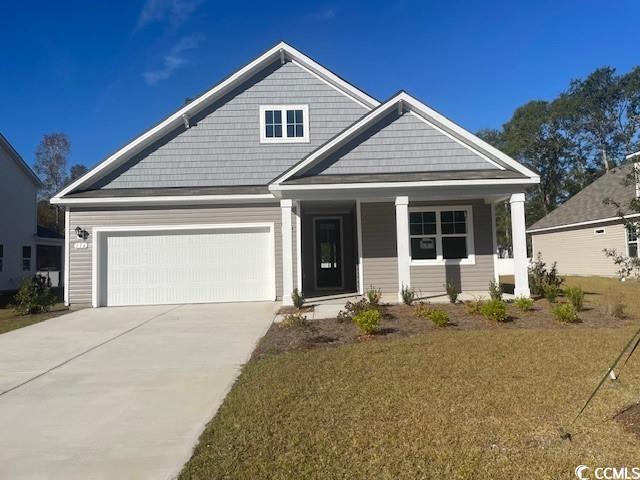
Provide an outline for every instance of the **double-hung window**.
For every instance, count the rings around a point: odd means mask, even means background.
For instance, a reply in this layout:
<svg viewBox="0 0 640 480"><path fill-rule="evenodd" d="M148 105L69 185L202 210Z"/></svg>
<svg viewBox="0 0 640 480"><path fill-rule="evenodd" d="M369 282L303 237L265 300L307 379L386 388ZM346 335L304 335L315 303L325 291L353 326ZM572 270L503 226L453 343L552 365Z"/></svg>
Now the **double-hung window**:
<svg viewBox="0 0 640 480"><path fill-rule="evenodd" d="M3 270L4 252L4 245L2 244L0 244L0 272L4 271Z"/></svg>
<svg viewBox="0 0 640 480"><path fill-rule="evenodd" d="M260 107L260 143L296 143L309 141L309 122L308 105L266 105Z"/></svg>
<svg viewBox="0 0 640 480"><path fill-rule="evenodd" d="M25 271L31 271L31 246L23 246L22 249L22 270Z"/></svg>
<svg viewBox="0 0 640 480"><path fill-rule="evenodd" d="M640 224L627 225L627 239L628 257L639 257L639 242Z"/></svg>
<svg viewBox="0 0 640 480"><path fill-rule="evenodd" d="M426 264L453 263L475 263L472 220L472 207L460 206L453 207L410 207L409 218L410 252L412 265Z"/></svg>

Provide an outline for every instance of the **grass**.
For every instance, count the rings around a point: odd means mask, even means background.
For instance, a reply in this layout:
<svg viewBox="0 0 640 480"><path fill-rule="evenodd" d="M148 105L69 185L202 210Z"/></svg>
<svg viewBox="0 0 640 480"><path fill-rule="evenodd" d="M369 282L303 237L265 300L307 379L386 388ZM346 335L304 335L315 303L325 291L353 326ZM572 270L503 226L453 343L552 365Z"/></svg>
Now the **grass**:
<svg viewBox="0 0 640 480"><path fill-rule="evenodd" d="M13 330L31 325L55 317L68 313L68 308L61 303L59 303L52 306L49 312L30 315L18 315L14 310L9 307L3 308L0 309L0 334Z"/></svg>
<svg viewBox="0 0 640 480"><path fill-rule="evenodd" d="M582 288L585 292L585 300L594 303L602 305L606 304L612 297L619 295L625 304L627 313L635 317L640 318L640 302L637 300L640 295L640 282L637 280L629 280L622 282L614 278L594 277L579 277L566 277L563 286L576 286Z"/></svg>
<svg viewBox="0 0 640 480"><path fill-rule="evenodd" d="M608 382L577 424L570 423L619 350L638 327L634 324L616 328L440 330L408 337L380 338L337 347L324 347L258 357L249 362L213 420L208 424L192 457L181 473L180 479L288 479L292 478L321 479L521 478L552 479L573 478L576 465L638 466L640 441L613 418L623 407L638 400L640 385L640 354L630 360L619 383ZM579 285L589 293L587 300L598 301L610 286L609 281L578 284L579 280L569 279L568 284ZM638 283L622 286L630 301L640 293ZM573 441L562 440L560 434L565 428L573 434Z"/></svg>

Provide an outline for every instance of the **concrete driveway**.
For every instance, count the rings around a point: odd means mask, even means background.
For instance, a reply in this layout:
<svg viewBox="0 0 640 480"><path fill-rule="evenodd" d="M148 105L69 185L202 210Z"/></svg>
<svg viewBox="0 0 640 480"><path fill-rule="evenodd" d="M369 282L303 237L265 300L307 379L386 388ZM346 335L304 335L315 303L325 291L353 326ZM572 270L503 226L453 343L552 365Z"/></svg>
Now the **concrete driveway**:
<svg viewBox="0 0 640 480"><path fill-rule="evenodd" d="M267 330L277 309L276 303L243 303L170 306L128 307L81 310L15 331L0 335L0 479L166 479L175 476L187 459L205 424L214 414L259 339Z"/></svg>

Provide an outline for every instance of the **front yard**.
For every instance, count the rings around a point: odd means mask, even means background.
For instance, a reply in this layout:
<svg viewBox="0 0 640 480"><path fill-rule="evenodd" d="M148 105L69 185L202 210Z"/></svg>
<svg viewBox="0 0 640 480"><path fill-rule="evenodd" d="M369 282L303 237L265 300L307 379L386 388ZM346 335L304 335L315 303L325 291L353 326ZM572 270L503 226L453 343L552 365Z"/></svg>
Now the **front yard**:
<svg viewBox="0 0 640 480"><path fill-rule="evenodd" d="M28 315L18 315L11 306L13 294L2 294L0 297L0 334L41 322L48 319L65 314L69 311L66 306L62 303L61 298L58 298L58 303L51 306L48 312ZM55 292L57 296L60 297L60 293Z"/></svg>
<svg viewBox="0 0 640 480"><path fill-rule="evenodd" d="M393 307L382 324L384 335L360 338L350 324L327 323L305 333L287 333L278 325L272 326L204 434L180 478L270 479L313 478L410 479L431 478L573 478L576 465L607 466L640 466L640 440L616 414L639 399L640 355L633 356L618 382L608 382L582 417L572 426L572 420L610 364L638 326L636 320L608 318L595 304L582 314L583 323L562 325L543 319L546 299L535 303L537 311L503 324L494 324L483 318L460 315L457 327L437 328L414 320L414 330L404 335L410 321L401 314L403 307ZM609 288L620 284L594 281L584 284L589 300L604 302ZM640 293L638 283L623 285L628 307ZM572 441L560 438L565 429L572 433Z"/></svg>

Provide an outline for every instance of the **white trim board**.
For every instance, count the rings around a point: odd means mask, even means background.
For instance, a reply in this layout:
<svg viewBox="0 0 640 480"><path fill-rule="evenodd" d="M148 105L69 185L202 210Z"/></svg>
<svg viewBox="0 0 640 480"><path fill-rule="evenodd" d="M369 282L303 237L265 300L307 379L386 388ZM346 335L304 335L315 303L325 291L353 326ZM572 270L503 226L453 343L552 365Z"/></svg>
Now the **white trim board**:
<svg viewBox="0 0 640 480"><path fill-rule="evenodd" d="M55 197L51 199L50 204L56 204L81 206L102 205L148 205L195 204L236 203L251 203L274 202L278 200L270 193L264 194L212 195L191 195L169 196L113 197L57 198Z"/></svg>
<svg viewBox="0 0 640 480"><path fill-rule="evenodd" d="M466 147L475 152L482 155L474 146L495 156L507 165L539 183L539 176L518 162L459 126L450 120L406 93L400 92L366 115L360 120L326 143L313 152L303 160L274 180L274 184L278 185L295 175L309 169L323 159L325 155L329 154L342 146L392 110L396 108L401 109L407 108L424 119L430 125L439 124L459 135L470 143L469 144L461 143ZM506 170L503 166L493 162L499 169Z"/></svg>
<svg viewBox="0 0 640 480"><path fill-rule="evenodd" d="M145 147L175 128L184 124L184 116L193 116L271 63L282 57L302 64L313 71L325 81L340 91L344 91L345 96L357 98L370 109L379 105L377 100L347 82L285 42L281 42L276 45L191 102L170 115L157 125L136 138L118 150L78 179L60 191L53 197L58 199L82 186L86 186L91 181L96 181L99 174L106 174L112 169L123 163Z"/></svg>
<svg viewBox="0 0 640 480"><path fill-rule="evenodd" d="M621 217L609 217L605 218L593 220L560 225L556 226L539 228L535 229L529 229L525 232L528 234L539 233L548 231L559 230L582 226L590 225L615 221L621 221ZM624 215L624 219L640 217L640 213L634 214Z"/></svg>
<svg viewBox="0 0 640 480"><path fill-rule="evenodd" d="M270 234L269 237L269 251L271 252L269 277L271 282L270 286L273 300L275 301L276 297L275 238L275 224L272 222L260 222L256 223L236 223L214 224L167 225L147 225L135 226L129 225L123 226L93 227L91 232L92 240L92 269L91 278L92 306L95 308L101 306L102 300L99 295L98 283L100 263L99 261L101 253L101 236L106 233L115 233L119 232L126 233L151 232L191 231L253 229L268 229Z"/></svg>

